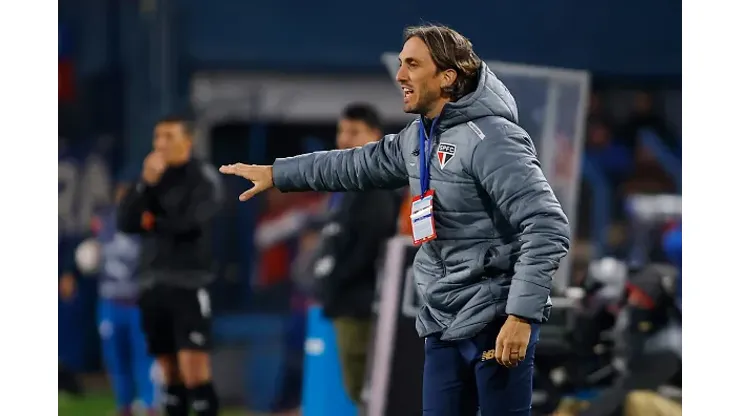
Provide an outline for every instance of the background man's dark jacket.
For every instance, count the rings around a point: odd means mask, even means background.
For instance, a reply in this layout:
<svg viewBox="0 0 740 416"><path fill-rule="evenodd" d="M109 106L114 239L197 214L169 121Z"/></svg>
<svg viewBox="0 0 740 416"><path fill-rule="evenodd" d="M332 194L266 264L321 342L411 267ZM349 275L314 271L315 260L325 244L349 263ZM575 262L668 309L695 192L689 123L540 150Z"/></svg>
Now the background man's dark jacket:
<svg viewBox="0 0 740 416"><path fill-rule="evenodd" d="M187 288L198 288L206 286L215 278L212 254L212 222L221 205L221 191L219 173L209 164L196 160L192 160L181 166L168 168L157 185L151 187L139 182L126 196L119 206L118 226L121 231L143 235L139 279L142 290L157 284ZM140 226L143 212L151 212L155 217L152 230L145 230Z"/></svg>
<svg viewBox="0 0 740 416"><path fill-rule="evenodd" d="M360 318L369 317L375 294L375 287L379 261L382 254L385 241L395 234L401 197L397 191L378 190L366 192L350 192L333 196L341 199L329 214L328 219L321 232L321 241L312 261L312 272L316 282L316 294L323 306L325 315L330 318L342 316Z"/></svg>

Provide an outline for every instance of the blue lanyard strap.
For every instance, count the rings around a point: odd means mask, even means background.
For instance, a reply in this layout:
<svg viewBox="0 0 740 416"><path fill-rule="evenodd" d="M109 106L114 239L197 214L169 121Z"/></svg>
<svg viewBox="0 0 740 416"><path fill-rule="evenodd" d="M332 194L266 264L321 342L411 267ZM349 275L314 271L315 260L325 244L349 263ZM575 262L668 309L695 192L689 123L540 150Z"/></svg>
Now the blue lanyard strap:
<svg viewBox="0 0 740 416"><path fill-rule="evenodd" d="M429 134L429 137L427 137L422 117L419 123L419 139L420 161L419 165L420 173L420 177L421 195L424 195L429 189L430 179L431 153L433 146L432 140L434 136L434 132L439 118L435 118L432 122Z"/></svg>

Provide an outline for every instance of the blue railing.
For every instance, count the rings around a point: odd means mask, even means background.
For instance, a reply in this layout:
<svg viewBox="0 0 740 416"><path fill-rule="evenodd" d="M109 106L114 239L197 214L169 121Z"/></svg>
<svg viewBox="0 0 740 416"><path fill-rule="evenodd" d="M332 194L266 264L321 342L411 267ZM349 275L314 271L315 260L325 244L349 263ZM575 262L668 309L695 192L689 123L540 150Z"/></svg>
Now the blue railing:
<svg viewBox="0 0 740 416"><path fill-rule="evenodd" d="M639 132L639 136L640 144L648 149L654 155L664 171L671 177L678 193L681 193L682 164L680 159L673 151L668 148L657 134L651 130L644 129Z"/></svg>

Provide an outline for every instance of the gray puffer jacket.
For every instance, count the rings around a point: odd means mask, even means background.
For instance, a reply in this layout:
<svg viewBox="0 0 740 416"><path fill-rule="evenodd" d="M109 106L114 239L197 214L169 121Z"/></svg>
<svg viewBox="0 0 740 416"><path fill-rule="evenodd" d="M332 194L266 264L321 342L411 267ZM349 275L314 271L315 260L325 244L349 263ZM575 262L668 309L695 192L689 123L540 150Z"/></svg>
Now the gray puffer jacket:
<svg viewBox="0 0 740 416"><path fill-rule="evenodd" d="M464 339L475 335L497 316L514 315L539 323L547 320L551 305L549 297L552 278L569 247L570 230L567 218L541 170L533 143L526 131L519 126L515 100L505 86L483 62L480 69L478 85L474 92L444 107L431 138L433 143L430 188L434 190L434 216L437 238L423 244L416 257L414 265L415 279L424 301L415 325L421 337L440 332L443 340ZM414 195L420 193L419 166L421 154L418 134L423 125L418 118L399 133L386 136L379 142L348 150L322 152L275 160L273 167L274 184L280 191L358 191L376 188L396 188L409 184Z"/></svg>

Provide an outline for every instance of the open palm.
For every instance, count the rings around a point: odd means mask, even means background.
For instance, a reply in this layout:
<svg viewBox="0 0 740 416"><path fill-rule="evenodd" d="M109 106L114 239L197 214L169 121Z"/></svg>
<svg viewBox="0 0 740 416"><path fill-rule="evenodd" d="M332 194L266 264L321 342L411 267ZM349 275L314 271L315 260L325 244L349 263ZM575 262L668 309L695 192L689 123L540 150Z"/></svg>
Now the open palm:
<svg viewBox="0 0 740 416"><path fill-rule="evenodd" d="M219 168L219 171L224 174L234 175L242 177L252 182L254 186L240 195L238 199L245 202L259 193L268 189L274 186L272 174L272 166L266 165L251 165L240 163L224 165Z"/></svg>

